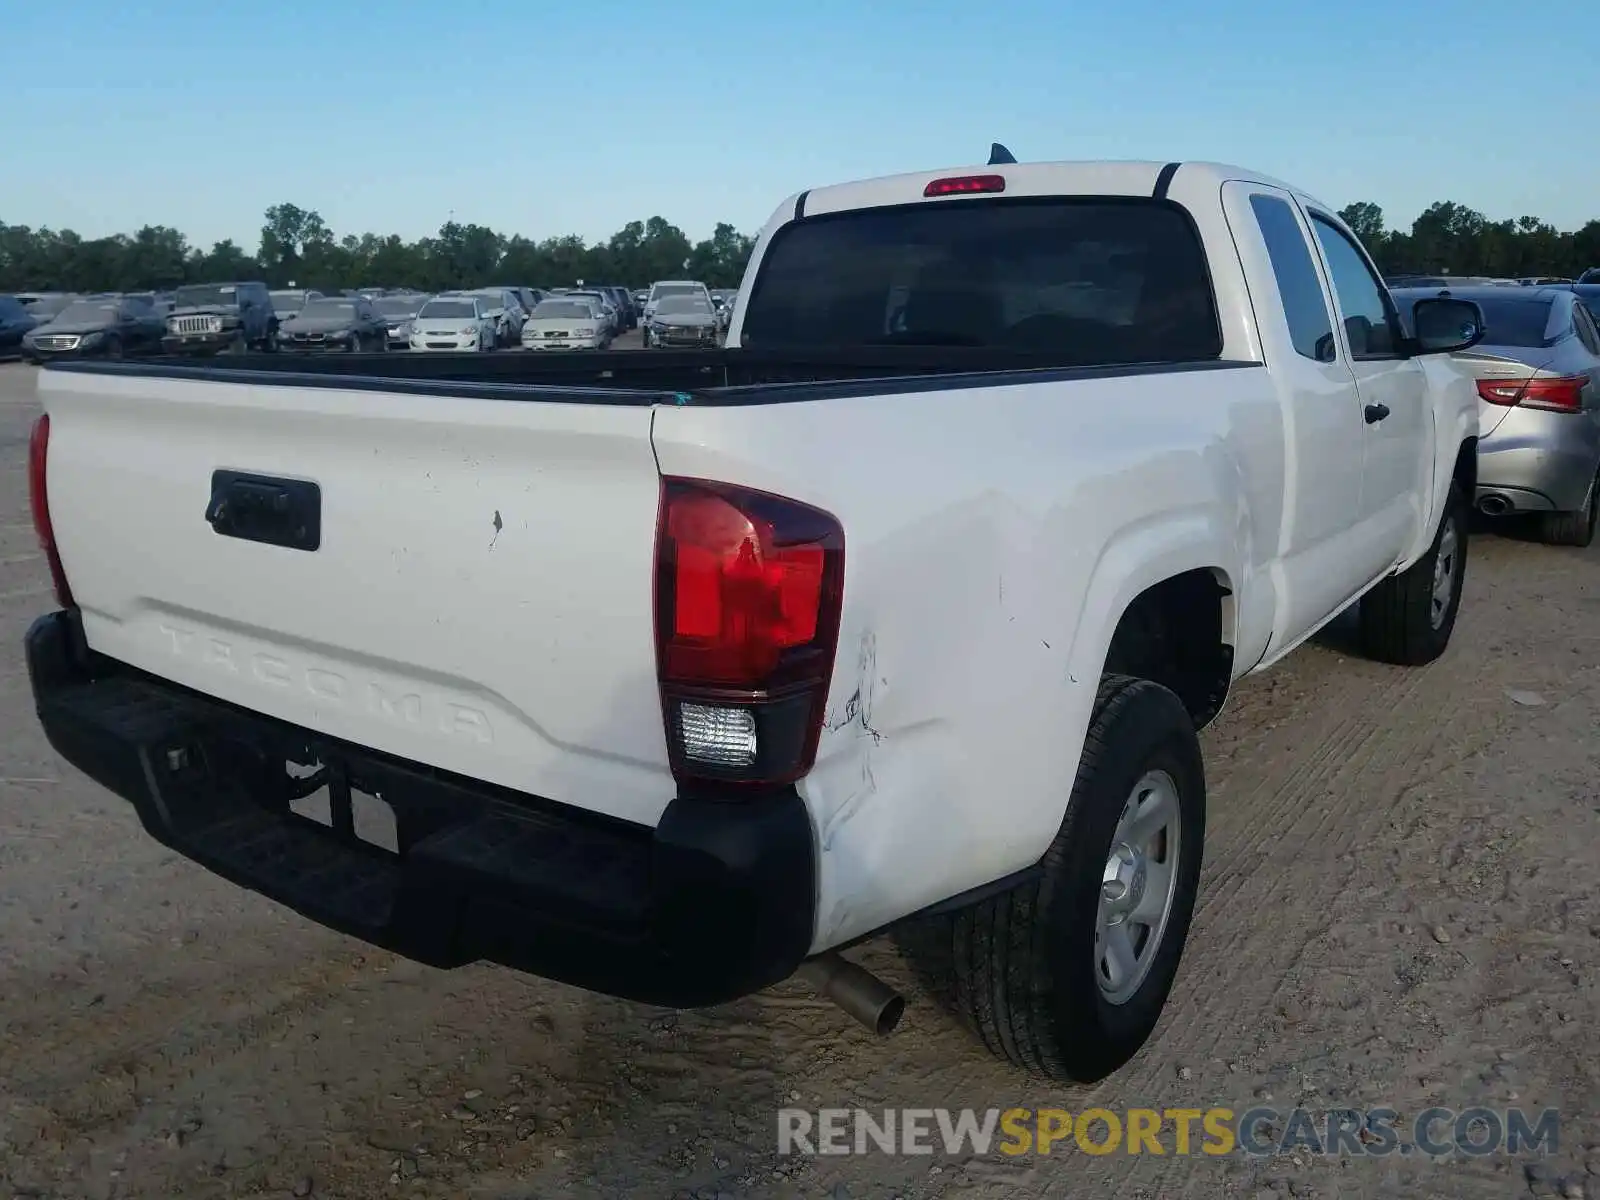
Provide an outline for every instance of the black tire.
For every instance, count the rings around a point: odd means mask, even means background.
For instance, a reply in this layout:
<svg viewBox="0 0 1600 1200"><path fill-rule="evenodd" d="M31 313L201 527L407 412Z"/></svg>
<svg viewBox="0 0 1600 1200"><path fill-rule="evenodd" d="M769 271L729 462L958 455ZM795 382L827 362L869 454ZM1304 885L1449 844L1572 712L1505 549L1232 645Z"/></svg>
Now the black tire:
<svg viewBox="0 0 1600 1200"><path fill-rule="evenodd" d="M104 352L106 358L112 360L121 360L124 355L123 344L119 336L111 335L106 341Z"/></svg>
<svg viewBox="0 0 1600 1200"><path fill-rule="evenodd" d="M1591 483L1585 506L1579 511L1541 514L1537 530L1539 539L1546 544L1582 548L1587 548L1593 543L1600 520L1600 473Z"/></svg>
<svg viewBox="0 0 1600 1200"><path fill-rule="evenodd" d="M994 1054L1036 1074L1061 1082L1093 1083L1121 1067L1143 1046L1158 1022L1176 973L1193 915L1202 861L1206 795L1199 739L1187 711L1173 692L1151 681L1108 675L1102 680L1064 822L1043 859L1041 879L959 911L949 922L953 990L948 993L958 1013ZM1156 938L1146 974L1129 996L1114 1002L1105 994L1096 936L1104 873L1122 817L1145 778L1162 771L1174 786L1178 802L1174 884L1164 923L1145 937Z"/></svg>
<svg viewBox="0 0 1600 1200"><path fill-rule="evenodd" d="M1396 665L1419 666L1433 662L1447 649L1459 609L1467 556L1469 512L1465 496L1457 485L1452 483L1434 539L1427 552L1408 569L1383 580L1361 599L1359 613L1361 643L1368 657ZM1448 595L1440 599L1435 586L1444 578L1449 580ZM1446 562L1435 575L1442 558Z"/></svg>

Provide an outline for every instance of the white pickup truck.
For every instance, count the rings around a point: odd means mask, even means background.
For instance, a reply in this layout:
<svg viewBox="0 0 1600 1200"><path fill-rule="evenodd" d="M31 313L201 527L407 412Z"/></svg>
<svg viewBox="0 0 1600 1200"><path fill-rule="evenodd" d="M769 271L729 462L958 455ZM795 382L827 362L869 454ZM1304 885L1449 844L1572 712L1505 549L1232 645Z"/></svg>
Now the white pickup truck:
<svg viewBox="0 0 1600 1200"><path fill-rule="evenodd" d="M1196 900L1207 802L1197 730L1218 714L1235 679L1273 664L1356 600L1369 652L1393 664L1427 664L1446 648L1461 595L1478 417L1472 385L1443 357L1480 337L1477 306L1450 297L1420 301L1406 331L1366 254L1326 205L1265 176L1206 163L1007 163L820 187L786 200L761 233L721 350L489 358L449 355L51 365L40 377L31 497L60 605L26 635L39 719L61 755L133 804L150 835L223 876L368 941L444 967L484 958L610 994L677 1008L722 1003L801 973L875 1029L894 1025L903 1001L836 951L913 917L947 937L954 996L990 1048L1054 1078L1095 1080L1120 1066L1151 1033L1171 987ZM358 809L380 800L393 815L393 836L362 829Z"/></svg>

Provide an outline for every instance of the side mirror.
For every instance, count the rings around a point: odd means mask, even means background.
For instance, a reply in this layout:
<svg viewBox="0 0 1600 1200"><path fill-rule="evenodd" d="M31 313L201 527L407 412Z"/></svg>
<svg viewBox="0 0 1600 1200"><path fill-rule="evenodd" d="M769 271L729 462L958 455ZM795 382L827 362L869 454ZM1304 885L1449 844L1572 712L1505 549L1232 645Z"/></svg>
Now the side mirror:
<svg viewBox="0 0 1600 1200"><path fill-rule="evenodd" d="M1482 340L1486 331L1482 309L1475 302L1451 297L1433 297L1416 301L1413 310L1413 351L1417 354L1453 353L1469 348Z"/></svg>

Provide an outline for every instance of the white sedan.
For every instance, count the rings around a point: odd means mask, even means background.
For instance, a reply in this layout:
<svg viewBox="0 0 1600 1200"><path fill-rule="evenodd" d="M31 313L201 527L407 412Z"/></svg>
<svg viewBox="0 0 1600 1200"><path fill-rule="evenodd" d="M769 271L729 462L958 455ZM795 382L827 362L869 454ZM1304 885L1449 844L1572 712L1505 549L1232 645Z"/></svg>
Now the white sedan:
<svg viewBox="0 0 1600 1200"><path fill-rule="evenodd" d="M498 337L497 326L483 298L476 296L442 296L433 298L423 305L412 323L410 347L412 351L487 351L496 348Z"/></svg>
<svg viewBox="0 0 1600 1200"><path fill-rule="evenodd" d="M545 351L585 349L604 349L612 340L612 331L598 307L590 300L558 295L540 302L524 324L521 336L523 349Z"/></svg>

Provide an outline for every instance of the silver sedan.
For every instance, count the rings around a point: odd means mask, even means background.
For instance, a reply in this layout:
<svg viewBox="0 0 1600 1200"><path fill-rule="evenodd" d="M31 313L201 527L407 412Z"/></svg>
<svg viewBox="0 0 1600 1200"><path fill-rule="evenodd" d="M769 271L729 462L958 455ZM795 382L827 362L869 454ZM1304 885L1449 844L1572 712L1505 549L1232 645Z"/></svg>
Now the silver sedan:
<svg viewBox="0 0 1600 1200"><path fill-rule="evenodd" d="M1532 516L1544 542L1584 547L1593 541L1600 516L1600 329L1591 313L1568 288L1451 287L1448 294L1477 302L1485 316L1485 337L1481 343L1453 357L1474 376L1480 403L1480 432L1476 505L1487 516ZM1394 297L1407 320L1415 300L1441 293L1431 288L1397 290Z"/></svg>

